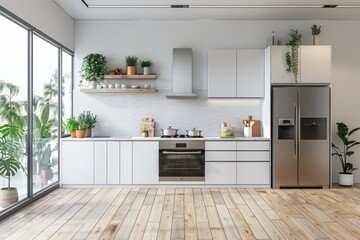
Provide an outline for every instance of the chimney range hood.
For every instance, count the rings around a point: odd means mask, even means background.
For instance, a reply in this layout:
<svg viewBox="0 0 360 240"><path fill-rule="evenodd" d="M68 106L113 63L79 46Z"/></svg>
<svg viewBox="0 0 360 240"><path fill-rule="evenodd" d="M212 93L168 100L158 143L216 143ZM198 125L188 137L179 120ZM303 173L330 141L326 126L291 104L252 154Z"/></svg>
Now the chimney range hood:
<svg viewBox="0 0 360 240"><path fill-rule="evenodd" d="M198 95L192 93L192 48L173 48L173 85L172 94L165 95L168 99L185 99L198 98Z"/></svg>

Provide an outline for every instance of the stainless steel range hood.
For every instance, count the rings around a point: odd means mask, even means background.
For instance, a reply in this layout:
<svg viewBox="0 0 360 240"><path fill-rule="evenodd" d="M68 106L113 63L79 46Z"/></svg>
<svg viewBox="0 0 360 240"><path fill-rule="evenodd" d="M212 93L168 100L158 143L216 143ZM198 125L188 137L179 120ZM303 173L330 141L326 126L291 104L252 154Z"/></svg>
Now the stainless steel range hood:
<svg viewBox="0 0 360 240"><path fill-rule="evenodd" d="M198 98L198 95L192 93L192 48L173 48L173 85L172 94L169 94L165 97L172 99L185 99Z"/></svg>

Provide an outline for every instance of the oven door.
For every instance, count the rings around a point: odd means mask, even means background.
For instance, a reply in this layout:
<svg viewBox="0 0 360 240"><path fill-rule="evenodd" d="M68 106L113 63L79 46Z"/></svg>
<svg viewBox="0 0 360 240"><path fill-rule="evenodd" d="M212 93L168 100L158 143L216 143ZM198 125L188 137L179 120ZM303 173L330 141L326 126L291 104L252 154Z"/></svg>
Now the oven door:
<svg viewBox="0 0 360 240"><path fill-rule="evenodd" d="M159 180L162 181L205 181L205 155L204 150L160 150L159 157Z"/></svg>

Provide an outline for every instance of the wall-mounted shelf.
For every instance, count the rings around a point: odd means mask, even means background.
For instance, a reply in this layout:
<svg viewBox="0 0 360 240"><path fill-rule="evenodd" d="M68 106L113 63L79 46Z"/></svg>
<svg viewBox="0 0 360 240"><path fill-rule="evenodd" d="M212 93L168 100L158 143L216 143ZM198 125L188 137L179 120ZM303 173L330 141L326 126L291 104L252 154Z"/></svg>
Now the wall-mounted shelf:
<svg viewBox="0 0 360 240"><path fill-rule="evenodd" d="M141 80L147 79L149 80L153 80L157 78L157 76L156 74L142 75L144 74L139 74L137 75L106 75L104 76L105 80L120 80L124 79Z"/></svg>
<svg viewBox="0 0 360 240"><path fill-rule="evenodd" d="M126 89L120 88L113 88L99 89L85 88L81 88L80 90L81 92L92 93L153 93L157 92L157 89L153 88L146 89L144 88L124 88Z"/></svg>

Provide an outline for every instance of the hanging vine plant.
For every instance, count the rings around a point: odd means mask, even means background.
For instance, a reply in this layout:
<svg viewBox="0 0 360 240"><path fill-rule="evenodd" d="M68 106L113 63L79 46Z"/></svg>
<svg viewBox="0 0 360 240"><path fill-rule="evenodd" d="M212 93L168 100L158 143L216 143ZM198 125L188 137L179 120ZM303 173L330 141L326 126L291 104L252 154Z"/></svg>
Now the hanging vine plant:
<svg viewBox="0 0 360 240"><path fill-rule="evenodd" d="M298 30L291 29L289 34L290 38L289 42L285 44L288 46L288 50L286 53L285 58L287 67L287 71L291 72L293 75L296 86L298 84L299 68L299 54L302 35L298 31Z"/></svg>

